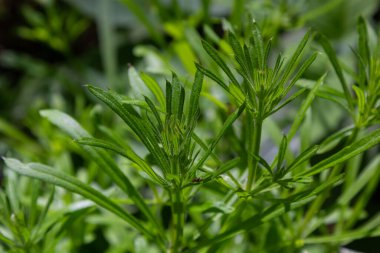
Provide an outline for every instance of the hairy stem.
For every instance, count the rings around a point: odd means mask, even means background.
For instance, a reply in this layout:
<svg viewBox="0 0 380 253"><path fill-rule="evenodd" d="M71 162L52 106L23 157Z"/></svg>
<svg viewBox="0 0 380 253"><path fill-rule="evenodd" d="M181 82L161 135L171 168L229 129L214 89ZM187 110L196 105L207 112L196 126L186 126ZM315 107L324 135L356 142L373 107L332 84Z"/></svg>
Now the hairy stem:
<svg viewBox="0 0 380 253"><path fill-rule="evenodd" d="M173 239L171 247L171 253L176 253L181 252L182 243L183 239L183 232L185 220L185 205L184 201L183 194L181 187L176 187L170 192L171 204L172 208L173 226Z"/></svg>

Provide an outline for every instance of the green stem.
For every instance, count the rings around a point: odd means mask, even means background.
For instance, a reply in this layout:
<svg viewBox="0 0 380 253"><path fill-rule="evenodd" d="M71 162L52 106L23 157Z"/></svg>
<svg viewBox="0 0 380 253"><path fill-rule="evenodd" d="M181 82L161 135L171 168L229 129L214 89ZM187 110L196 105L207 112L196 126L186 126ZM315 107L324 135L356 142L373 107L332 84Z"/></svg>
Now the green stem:
<svg viewBox="0 0 380 253"><path fill-rule="evenodd" d="M175 187L170 194L171 202L172 206L173 224L173 239L171 247L171 253L176 253L181 252L182 243L183 239L183 232L185 220L185 205L184 201L183 194L181 187Z"/></svg>
<svg viewBox="0 0 380 253"><path fill-rule="evenodd" d="M249 143L248 148L248 168L249 170L247 186L246 190L249 191L251 190L253 183L255 179L257 170L258 162L252 155L259 156L262 131L262 127L263 121L261 118L253 118L253 115L249 114L248 120L251 121L249 122L248 123L248 127L252 127L252 123L251 122L253 122L253 129L249 129L249 132L253 131L252 141Z"/></svg>

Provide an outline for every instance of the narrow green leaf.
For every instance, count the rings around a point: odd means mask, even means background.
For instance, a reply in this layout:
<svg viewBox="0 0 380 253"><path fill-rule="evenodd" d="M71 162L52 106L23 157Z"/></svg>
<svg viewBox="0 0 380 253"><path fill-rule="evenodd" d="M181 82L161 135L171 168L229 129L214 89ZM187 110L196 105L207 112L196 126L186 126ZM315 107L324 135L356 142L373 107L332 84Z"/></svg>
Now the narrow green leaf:
<svg viewBox="0 0 380 253"><path fill-rule="evenodd" d="M234 34L233 32L229 32L228 35L228 41L231 47L234 52L235 56L239 58L240 59L244 59L243 49L242 48L238 40Z"/></svg>
<svg viewBox="0 0 380 253"><path fill-rule="evenodd" d="M251 56L251 53L248 47L246 46L248 45L244 45L243 48L244 51L245 61L247 65L248 70L252 71L254 68L254 63Z"/></svg>
<svg viewBox="0 0 380 253"><path fill-rule="evenodd" d="M376 145L380 142L380 129L377 129L367 136L355 142L351 145L345 148L326 159L316 164L312 168L305 172L299 174L295 177L302 177L311 176L321 172L322 171L329 168L341 163L359 154Z"/></svg>
<svg viewBox="0 0 380 253"><path fill-rule="evenodd" d="M365 19L361 16L358 19L357 24L357 28L359 36L359 53L366 67L370 65L370 51L368 43L368 33Z"/></svg>
<svg viewBox="0 0 380 253"><path fill-rule="evenodd" d="M294 159L294 161L286 168L286 172L283 174L285 175L289 172L293 171L292 170L297 168L297 166L298 166L304 162L309 160L312 156L316 154L319 149L319 146L317 145L310 147L304 151Z"/></svg>
<svg viewBox="0 0 380 253"><path fill-rule="evenodd" d="M318 53L315 53L311 56L304 62L302 64L299 68L297 72L295 73L293 78L292 79L292 80L286 88L284 94L287 94L294 85L301 77L303 74L315 60L318 55Z"/></svg>
<svg viewBox="0 0 380 253"><path fill-rule="evenodd" d="M214 74L208 70L204 68L204 67L197 63L196 62L196 66L199 71L210 78L218 84L224 89L228 92L229 92L229 89L227 85L218 77Z"/></svg>
<svg viewBox="0 0 380 253"><path fill-rule="evenodd" d="M241 158L238 157L228 161L225 163L224 163L216 170L208 176L203 179L202 182L203 183L207 183L218 178L221 175L227 173L232 169L238 167L241 163ZM189 185L191 185L190 183Z"/></svg>
<svg viewBox="0 0 380 253"><path fill-rule="evenodd" d="M233 84L239 85L239 83L234 76L230 69L226 64L223 59L219 56L217 51L207 42L203 40L202 43L202 44L204 48L208 54L213 60L226 74L230 79Z"/></svg>
<svg viewBox="0 0 380 253"><path fill-rule="evenodd" d="M364 91L357 86L355 85L352 86L352 87L355 92L356 96L357 96L357 100L358 104L359 114L362 115L365 111L365 105L366 101Z"/></svg>
<svg viewBox="0 0 380 253"><path fill-rule="evenodd" d="M172 84L168 81L166 81L166 112L169 117L172 113Z"/></svg>
<svg viewBox="0 0 380 253"><path fill-rule="evenodd" d="M288 141L290 142L296 133L305 117L307 111L314 99L317 91L319 87L323 82L326 75L323 75L315 84L313 88L309 93L308 95L302 104L301 108L298 111L295 119L291 127L287 136Z"/></svg>
<svg viewBox="0 0 380 253"><path fill-rule="evenodd" d="M357 75L355 72L353 75L353 76L359 87L364 88L367 83L367 66L362 56L358 51L352 48L351 49L352 51L357 58L358 71Z"/></svg>
<svg viewBox="0 0 380 253"><path fill-rule="evenodd" d="M148 107L145 102L139 99L135 99L125 98L120 102L123 104L131 105L141 107L139 108L147 109Z"/></svg>
<svg viewBox="0 0 380 253"><path fill-rule="evenodd" d="M270 165L260 156L258 156L254 154L248 154L252 156L253 156L254 159L267 170L270 175L273 175L272 169Z"/></svg>
<svg viewBox="0 0 380 253"><path fill-rule="evenodd" d="M269 113L265 115L265 119L266 118L271 115L275 113L281 109L285 106L290 103L298 97L305 92L306 89L300 89L283 102L283 103L274 109Z"/></svg>
<svg viewBox="0 0 380 253"><path fill-rule="evenodd" d="M220 44L221 44L221 39L218 35L213 29L210 25L206 24L204 25L203 26L203 30L205 34L205 38L206 38L213 42L213 43Z"/></svg>
<svg viewBox="0 0 380 253"><path fill-rule="evenodd" d="M185 90L181 85L180 94L178 108L177 115L176 115L178 120L181 121L182 119L184 107L185 97Z"/></svg>
<svg viewBox="0 0 380 253"><path fill-rule="evenodd" d="M206 76L207 76L213 80L229 93L239 104L243 104L244 102L244 95L242 94L240 86L239 86L232 84L230 89L230 87L229 87L220 79L214 74L206 69L200 65L196 63L197 69L201 72Z"/></svg>
<svg viewBox="0 0 380 253"><path fill-rule="evenodd" d="M232 169L237 167L241 162L241 158L238 157L228 161L220 166L221 167L217 169L212 176L213 179L227 172Z"/></svg>
<svg viewBox="0 0 380 253"><path fill-rule="evenodd" d="M344 138L350 135L354 129L356 127L352 126L347 126L349 127L344 128L337 132L331 135L323 141L320 145L320 149L318 150L318 154L321 154L326 152L330 150L335 146Z"/></svg>
<svg viewBox="0 0 380 253"><path fill-rule="evenodd" d="M160 86L153 78L148 75L144 73L141 73L140 75L145 84L151 91L155 96L161 107L161 109L164 109L165 107L165 96Z"/></svg>
<svg viewBox="0 0 380 253"><path fill-rule="evenodd" d="M281 85L285 84L286 80L288 80L290 76L294 70L297 66L299 61L300 61L305 47L309 40L311 32L309 30L304 36L303 38L297 47L290 60L286 65L282 78L280 82ZM310 65L313 60L311 62L309 61L306 62Z"/></svg>
<svg viewBox="0 0 380 253"><path fill-rule="evenodd" d="M190 125L191 121L195 120L196 119L196 115L199 109L199 98L201 93L203 81L203 73L198 69L195 76L194 82L192 88L188 107L189 111L187 121L187 125Z"/></svg>
<svg viewBox="0 0 380 253"><path fill-rule="evenodd" d="M173 115L177 116L179 113L179 108L181 103L180 98L181 100L181 85L179 80L177 76L173 72L172 85L172 92L171 111Z"/></svg>
<svg viewBox="0 0 380 253"><path fill-rule="evenodd" d="M158 124L159 131L162 131L163 129L163 123L157 110L153 103L148 97L144 96L145 100L149 107L151 111L155 117Z"/></svg>
<svg viewBox="0 0 380 253"><path fill-rule="evenodd" d="M235 58L238 63L245 74L246 75L250 75L249 74L252 69L250 71L249 69L247 64L245 60L246 59L242 48L239 42L235 36L231 31L228 35L229 44L230 44L232 48L235 55ZM248 77L250 76L246 76Z"/></svg>
<svg viewBox="0 0 380 253"><path fill-rule="evenodd" d="M192 137L197 144L206 152L207 152L208 148L206 143L204 143L200 137L195 133L193 131L192 136ZM211 156L211 157L217 164L218 165L222 164L222 162L212 151Z"/></svg>
<svg viewBox="0 0 380 253"><path fill-rule="evenodd" d="M339 79L346 98L348 104L351 111L354 107L352 99L349 88L343 75L343 72L341 67L338 61L338 59L329 41L324 35L320 34L319 33L317 41L320 43L328 57Z"/></svg>
<svg viewBox="0 0 380 253"><path fill-rule="evenodd" d="M253 20L251 16L250 18L252 23L251 22L252 33L252 37L253 39L255 52L257 56L255 57L258 59L259 67L260 69L264 69L265 65L265 58L264 45L261 33L257 24L256 21Z"/></svg>
<svg viewBox="0 0 380 253"><path fill-rule="evenodd" d="M357 73L358 83L359 87L364 88L365 84L366 86L368 82L368 70L370 69L371 61L370 51L368 43L368 34L365 20L361 17L360 16L357 22L357 28L359 36L358 41L358 49L357 51L353 49L352 50L358 59L358 75Z"/></svg>
<svg viewBox="0 0 380 253"><path fill-rule="evenodd" d="M268 61L270 52L272 45L272 38L270 38L265 48L264 60L267 61Z"/></svg>

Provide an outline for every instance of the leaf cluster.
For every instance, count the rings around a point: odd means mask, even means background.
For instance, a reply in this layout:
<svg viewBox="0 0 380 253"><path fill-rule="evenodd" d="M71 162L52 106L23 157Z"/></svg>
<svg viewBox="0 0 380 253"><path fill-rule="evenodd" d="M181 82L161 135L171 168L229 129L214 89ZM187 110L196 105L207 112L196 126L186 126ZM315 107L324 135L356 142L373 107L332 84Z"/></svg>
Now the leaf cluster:
<svg viewBox="0 0 380 253"><path fill-rule="evenodd" d="M250 18L248 29L248 40L242 46L234 32L230 31L228 35L228 41L233 53L237 65L235 69L242 79L240 82L227 64L213 47L207 41L203 41L203 46L206 52L228 77L230 84L226 84L222 79L218 78L216 74L209 71L200 65L197 65L197 68L221 86L240 104L246 100L248 110L259 118L264 119L277 111L301 94L302 90L289 98L281 104L280 103L287 95L296 82L313 62L318 54L315 53L306 60L301 63L303 53L311 35L310 31L306 33L289 60L286 62L282 55L278 55L273 66L269 66L269 61L271 45L271 40L265 43L258 26L256 22Z"/></svg>

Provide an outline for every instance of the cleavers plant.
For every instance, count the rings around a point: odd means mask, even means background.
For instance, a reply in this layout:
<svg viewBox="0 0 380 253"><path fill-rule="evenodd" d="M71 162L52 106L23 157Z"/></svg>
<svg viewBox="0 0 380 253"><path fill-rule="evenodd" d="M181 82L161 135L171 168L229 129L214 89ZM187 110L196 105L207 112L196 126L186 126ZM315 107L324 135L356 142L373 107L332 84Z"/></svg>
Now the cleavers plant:
<svg viewBox="0 0 380 253"><path fill-rule="evenodd" d="M41 115L63 130L81 146L85 155L96 163L112 180L124 196L131 200L133 206L141 212L143 217L134 214L129 207L122 206L113 197L101 192L99 188L85 183L73 176L48 166L36 163L24 163L12 158L4 158L7 166L20 174L62 187L71 192L78 194L119 217L145 238L156 251L169 252L231 252L235 250L242 252L295 252L312 244L328 243L333 248L352 240L368 236L380 236L379 217L375 217L359 228L354 227L378 181L380 160L378 154L364 170L360 171L352 165L355 156L360 155L380 142L380 129L369 132L368 127L377 124L379 120L379 49L372 53L369 46L366 23L362 18L358 20L359 48L356 52L358 59L358 74L353 74L353 94L330 42L322 35L318 35L318 39L331 62L342 86L342 92L335 90L336 98L320 89L327 75L322 75L311 87L302 85L301 77L317 57L317 52L303 59L307 46L313 36L311 32L306 33L288 60L280 55L271 63L271 42L263 39L258 24L250 18L245 35L240 36L230 29L227 36L228 48L234 56L233 62L206 41L202 42L204 50L216 65L217 69L198 63L193 83L189 92L178 76L173 73L171 81L166 81L164 92L158 82L146 74L136 75L136 84L145 84L152 95L136 98L89 85L88 90L121 118L133 135L127 143L110 133L107 140L95 138L68 115L56 110L42 110ZM353 119L353 125L333 135L317 145L312 144L295 154L288 146L306 120L306 115L316 97L326 98L341 105L348 110ZM210 141L205 141L196 130L202 110L200 102L205 76L221 86L230 97L235 111L229 114ZM304 96L288 132L282 136L276 157L270 162L261 155L263 124L276 112ZM138 189L131 180L119 160L113 159L112 153L128 160L146 182L146 189ZM218 152L218 143L228 137L239 143L241 153L230 159ZM312 157L327 148L342 140L345 147L315 163L311 163ZM337 203L318 215L332 188L337 188L342 192ZM336 214L334 233L329 235L316 236L315 230L325 231L325 222ZM170 225L159 219L164 211L167 202L170 207ZM0 232L0 240L15 248L12 239ZM210 196L210 200L216 202L210 206L199 201L200 196ZM24 252L30 241L18 240L17 247ZM134 149L136 140L144 146L143 151ZM354 197L360 200L351 208L350 204ZM146 198L147 191L153 195L153 199ZM304 88L296 90L297 83Z"/></svg>

